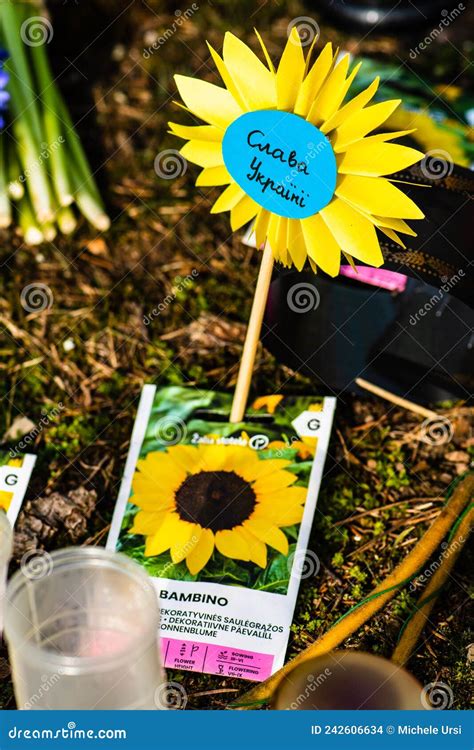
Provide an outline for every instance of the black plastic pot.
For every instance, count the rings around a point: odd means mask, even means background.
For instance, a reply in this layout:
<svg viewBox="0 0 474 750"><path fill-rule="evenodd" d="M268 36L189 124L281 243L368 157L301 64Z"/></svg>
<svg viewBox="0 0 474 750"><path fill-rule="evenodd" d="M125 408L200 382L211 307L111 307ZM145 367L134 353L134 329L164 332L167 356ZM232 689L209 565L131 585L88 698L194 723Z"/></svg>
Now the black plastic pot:
<svg viewBox="0 0 474 750"><path fill-rule="evenodd" d="M364 2L353 2L349 0L315 0L314 7L319 10L323 11L338 23L350 28L356 28L367 31L375 26L379 32L388 32L394 30L404 30L408 32L415 28L420 28L428 25L440 17L441 11L446 8L446 0L419 0L396 2L392 0L368 0Z"/></svg>
<svg viewBox="0 0 474 750"><path fill-rule="evenodd" d="M355 389L354 378L361 377L422 402L432 402L454 397L469 399L474 390L474 247L472 232L473 175L470 171L453 165L444 170L445 177L430 176L426 163L409 169L408 179L431 185L430 189L411 187L407 190L427 216L417 227L418 237L410 238L407 251L392 242L380 240L385 259L384 269L403 273L410 278L404 292L395 293L343 277L331 279L322 273L287 271L280 274L272 283L266 312L263 338L265 346L281 361L312 378L330 394Z"/></svg>

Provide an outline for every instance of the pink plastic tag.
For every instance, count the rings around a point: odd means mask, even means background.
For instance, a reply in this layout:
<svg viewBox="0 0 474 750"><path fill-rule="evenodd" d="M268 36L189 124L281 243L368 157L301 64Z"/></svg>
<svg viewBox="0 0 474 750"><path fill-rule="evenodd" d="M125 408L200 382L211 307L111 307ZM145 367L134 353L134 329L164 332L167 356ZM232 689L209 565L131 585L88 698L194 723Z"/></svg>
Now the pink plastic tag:
<svg viewBox="0 0 474 750"><path fill-rule="evenodd" d="M407 282L407 277L399 273L371 267L361 266L356 266L356 271L349 265L343 265L340 269L341 275L374 286L392 291L401 292L405 290Z"/></svg>

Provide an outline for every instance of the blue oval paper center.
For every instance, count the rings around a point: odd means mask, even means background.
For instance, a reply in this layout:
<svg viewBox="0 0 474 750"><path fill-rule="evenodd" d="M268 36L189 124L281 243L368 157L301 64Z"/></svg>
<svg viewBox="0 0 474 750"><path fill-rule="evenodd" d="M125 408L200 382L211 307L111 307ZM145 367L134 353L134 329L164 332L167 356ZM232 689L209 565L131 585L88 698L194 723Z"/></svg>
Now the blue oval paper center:
<svg viewBox="0 0 474 750"><path fill-rule="evenodd" d="M273 110L261 110L243 114L227 127L223 140L223 158L228 172L243 190L262 207L280 216L295 219L302 219L314 215L330 202L335 190L337 173L336 159L330 142L318 128L294 113Z"/></svg>

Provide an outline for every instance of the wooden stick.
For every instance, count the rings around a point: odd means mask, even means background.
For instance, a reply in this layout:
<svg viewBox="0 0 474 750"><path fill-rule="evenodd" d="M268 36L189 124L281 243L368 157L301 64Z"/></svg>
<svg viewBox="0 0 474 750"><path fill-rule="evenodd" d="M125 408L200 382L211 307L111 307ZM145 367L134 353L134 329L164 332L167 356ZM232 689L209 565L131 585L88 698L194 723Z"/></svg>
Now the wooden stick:
<svg viewBox="0 0 474 750"><path fill-rule="evenodd" d="M266 243L263 253L250 317L233 400L230 418L230 423L237 423L243 420L245 413L254 365L266 305L272 274L274 259L270 245Z"/></svg>
<svg viewBox="0 0 474 750"><path fill-rule="evenodd" d="M396 595L399 591L429 559L472 498L474 494L474 473L469 475L459 484L441 512L413 549L385 580L374 589L361 606L354 608L344 617L335 623L329 630L272 676L243 695L238 701L233 703L233 707L241 709L250 709L268 701L278 685L299 664L333 650L358 629Z"/></svg>
<svg viewBox="0 0 474 750"><path fill-rule="evenodd" d="M444 551L444 556L440 566L432 576L416 605L416 612L407 625L392 655L392 662L402 666L408 662L426 623L438 596L445 584L463 547L467 540L474 524L474 509L470 509L463 518L455 534Z"/></svg>
<svg viewBox="0 0 474 750"><path fill-rule="evenodd" d="M406 409L427 418L439 418L439 415L434 411L426 408L418 404L398 396L389 391L361 378L356 378L355 383L364 389L382 398L391 402L396 405Z"/></svg>

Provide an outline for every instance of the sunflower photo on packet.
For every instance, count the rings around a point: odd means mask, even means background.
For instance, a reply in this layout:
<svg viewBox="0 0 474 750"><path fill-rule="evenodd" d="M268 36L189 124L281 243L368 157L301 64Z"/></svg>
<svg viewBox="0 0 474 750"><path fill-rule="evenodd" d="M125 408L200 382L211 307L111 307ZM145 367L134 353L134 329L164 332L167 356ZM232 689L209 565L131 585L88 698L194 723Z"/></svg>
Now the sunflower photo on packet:
<svg viewBox="0 0 474 750"><path fill-rule="evenodd" d="M335 406L334 398L285 397L276 395L258 398L247 411L246 421L234 425L228 421L232 395L170 387L159 390L149 384L143 389L122 484L107 546L128 555L145 568L154 582L161 605L161 642L165 667L241 677L256 681L265 679L283 664L300 579L309 564L317 569L317 555L306 551L324 465Z"/></svg>

